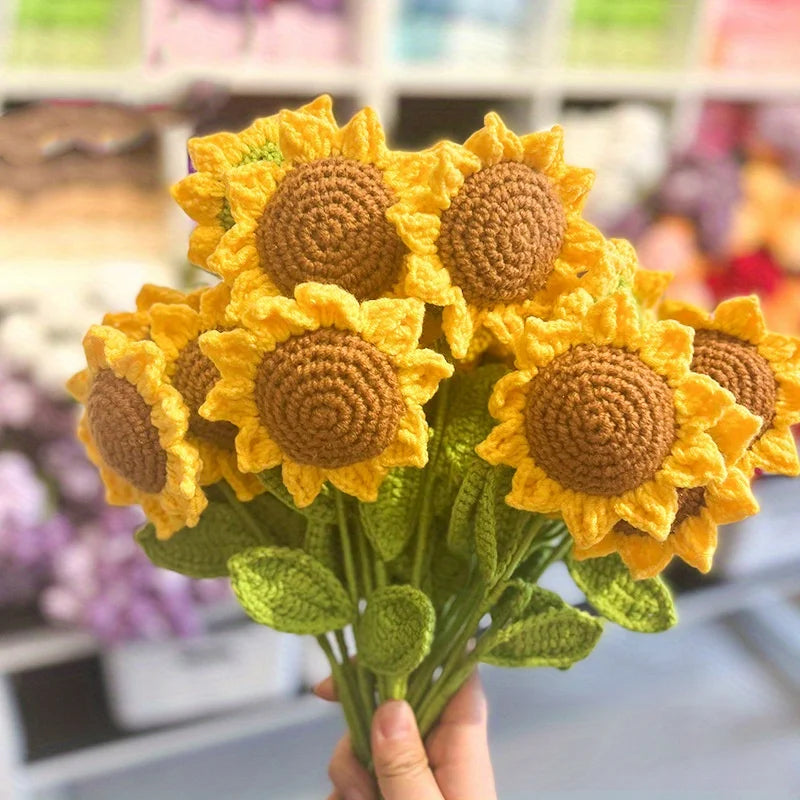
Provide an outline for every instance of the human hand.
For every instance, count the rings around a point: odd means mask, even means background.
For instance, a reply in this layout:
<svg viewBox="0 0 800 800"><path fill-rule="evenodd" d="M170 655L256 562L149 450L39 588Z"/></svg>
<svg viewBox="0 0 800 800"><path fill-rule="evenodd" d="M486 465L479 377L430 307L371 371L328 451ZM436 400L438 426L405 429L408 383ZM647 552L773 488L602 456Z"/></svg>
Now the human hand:
<svg viewBox="0 0 800 800"><path fill-rule="evenodd" d="M487 703L476 672L451 700L424 746L411 707L404 701L387 701L378 708L373 719L371 735L372 754L377 781L383 800L497 800L487 737ZM378 790L373 779L352 753L348 736L338 742L329 767L329 775L336 789L327 800L378 800ZM328 679L315 688L315 693L324 699L335 700L335 695L332 679Z"/></svg>

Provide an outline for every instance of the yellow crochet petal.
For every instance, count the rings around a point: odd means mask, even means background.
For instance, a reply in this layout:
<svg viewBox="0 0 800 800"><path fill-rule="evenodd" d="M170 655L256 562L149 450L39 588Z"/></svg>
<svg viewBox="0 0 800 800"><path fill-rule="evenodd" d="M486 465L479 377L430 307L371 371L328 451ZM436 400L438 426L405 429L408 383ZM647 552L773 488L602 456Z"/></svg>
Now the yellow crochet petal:
<svg viewBox="0 0 800 800"><path fill-rule="evenodd" d="M611 534L609 538L613 538L617 542L619 555L630 571L635 581L654 577L663 571L673 558L674 552L674 545L671 538L662 542L645 535L637 535Z"/></svg>
<svg viewBox="0 0 800 800"><path fill-rule="evenodd" d="M306 320L313 320L314 327L333 327L345 330L359 330L360 316L360 309L358 301L346 291L333 284L328 285L312 283L304 283L295 287L295 300L299 312L286 318L304 327L308 327ZM274 299L267 299L264 304L274 303ZM289 308L287 303L282 308Z"/></svg>
<svg viewBox="0 0 800 800"><path fill-rule="evenodd" d="M795 441L790 428L784 425L783 427L774 427L766 431L751 448L749 455L751 466L760 468L767 472L792 476L800 476L800 466Z"/></svg>
<svg viewBox="0 0 800 800"><path fill-rule="evenodd" d="M667 288L674 277L673 273L642 269L638 269L634 275L633 291L637 300L645 310L652 311L657 308Z"/></svg>
<svg viewBox="0 0 800 800"><path fill-rule="evenodd" d="M523 161L530 166L549 175L557 175L563 167L563 129L556 124L548 131L536 132L524 135L520 139L524 152Z"/></svg>
<svg viewBox="0 0 800 800"><path fill-rule="evenodd" d="M532 317L526 320L522 338L513 343L513 348L519 367L524 370L531 370L549 363L557 355L564 352L571 346L580 341L583 337L580 325L573 321L563 320L554 320L548 323Z"/></svg>
<svg viewBox="0 0 800 800"><path fill-rule="evenodd" d="M225 192L224 184L213 174L206 172L196 172L188 175L182 179L171 188L172 196L186 213L194 220L202 224L208 224L217 223Z"/></svg>
<svg viewBox="0 0 800 800"><path fill-rule="evenodd" d="M207 262L208 269L227 280L231 281L244 272L251 270L261 272L258 254L253 241L253 232L251 228L243 224L237 224L223 235L216 248L209 256Z"/></svg>
<svg viewBox="0 0 800 800"><path fill-rule="evenodd" d="M138 311L148 311L155 303L170 304L182 303L194 308L196 307L196 299L197 295L194 293L186 294L170 287L164 287L153 284L144 284L137 295L136 300L136 307Z"/></svg>
<svg viewBox="0 0 800 800"><path fill-rule="evenodd" d="M401 358L398 363L399 367L397 374L402 394L410 401L423 405L429 401L437 391L440 381L453 375L453 368L442 355L430 350L422 349Z"/></svg>
<svg viewBox="0 0 800 800"><path fill-rule="evenodd" d="M91 375L89 369L83 369L71 377L67 382L66 387L71 396L80 403L85 403L88 398L89 390L91 382Z"/></svg>
<svg viewBox="0 0 800 800"><path fill-rule="evenodd" d="M679 424L690 424L705 430L717 423L725 410L731 408L734 401L732 395L712 379L705 375L697 374L689 374L674 390L674 402Z"/></svg>
<svg viewBox="0 0 800 800"><path fill-rule="evenodd" d="M282 467L282 479L287 489L291 494L296 505L300 508L310 505L317 497L325 481L325 476L322 470L312 466L297 464L289 460L285 460Z"/></svg>
<svg viewBox="0 0 800 800"><path fill-rule="evenodd" d="M340 131L340 148L342 156L366 163L382 163L386 156L386 149L385 134L375 111L370 108L363 108L354 115L351 119Z"/></svg>
<svg viewBox="0 0 800 800"><path fill-rule="evenodd" d="M702 328L708 327L710 320L710 315L701 309L680 301L668 300L663 303L660 310L660 315L662 319L671 319L696 330Z"/></svg>
<svg viewBox="0 0 800 800"><path fill-rule="evenodd" d="M580 211L584 204L587 196L593 185L595 178L595 170L569 166L557 184L558 191L564 203L568 208Z"/></svg>
<svg viewBox="0 0 800 800"><path fill-rule="evenodd" d="M754 415L741 405L736 404L725 408L719 420L709 431L727 464L736 464L744 455L747 449L762 428L762 419Z"/></svg>
<svg viewBox="0 0 800 800"><path fill-rule="evenodd" d="M785 375L785 369L784 374L779 377L776 410L777 415L781 420L791 424L795 424L800 421L800 369L795 375Z"/></svg>
<svg viewBox="0 0 800 800"><path fill-rule="evenodd" d="M335 125L335 120L333 112L333 100L329 94L321 94L313 100L297 109L301 113L308 114L319 117L327 122L331 125Z"/></svg>
<svg viewBox="0 0 800 800"><path fill-rule="evenodd" d="M245 473L257 473L278 466L283 460L279 446L274 442L263 427L254 418L240 420L238 424L240 429L236 439L237 460L239 469ZM284 462L284 483L285 479L286 462Z"/></svg>
<svg viewBox="0 0 800 800"><path fill-rule="evenodd" d="M551 479L530 459L526 459L519 465L512 480L512 488L506 499L507 503L515 508L543 513L555 513L560 511L564 490L556 482Z"/></svg>
<svg viewBox="0 0 800 800"><path fill-rule="evenodd" d="M222 173L235 164L238 153L238 148L235 134L227 132L221 132L210 136L190 138L187 143L187 148L192 165L199 172Z"/></svg>
<svg viewBox="0 0 800 800"><path fill-rule="evenodd" d="M657 479L626 493L612 502L615 514L629 523L635 528L645 532L660 541L666 540L678 509L678 494L674 485L667 481Z"/></svg>
<svg viewBox="0 0 800 800"><path fill-rule="evenodd" d="M376 459L336 469L327 470L327 475L332 484L341 491L356 497L363 502L374 502L377 498L380 486L388 471L381 467Z"/></svg>
<svg viewBox="0 0 800 800"><path fill-rule="evenodd" d="M586 317L586 324L593 343L601 345L611 345L615 347L623 347L638 340L640 325L637 311L633 297L626 293L618 292L594 304L588 311Z"/></svg>
<svg viewBox="0 0 800 800"><path fill-rule="evenodd" d="M710 481L723 479L726 469L724 459L711 436L706 433L695 433L684 438L679 436L665 462L665 472L674 485L687 488L704 485Z"/></svg>
<svg viewBox="0 0 800 800"><path fill-rule="evenodd" d="M797 371L800 366L800 342L798 338L769 332L758 345L759 353L773 365L786 365Z"/></svg>
<svg viewBox="0 0 800 800"><path fill-rule="evenodd" d="M526 371L511 371L502 376L495 384L488 406L490 414L495 418L502 421L514 418L520 419L527 400L527 385L531 378L531 373Z"/></svg>
<svg viewBox="0 0 800 800"><path fill-rule="evenodd" d="M300 112L282 111L279 115L280 128L279 133L279 148L286 161L311 161L327 157L331 155L336 143L336 132L335 125L325 119Z"/></svg>
<svg viewBox="0 0 800 800"><path fill-rule="evenodd" d="M199 225L190 234L187 258L191 264L204 268L206 268L209 259L214 252L222 237L225 231L221 225L213 226L203 226Z"/></svg>
<svg viewBox="0 0 800 800"><path fill-rule="evenodd" d="M378 461L382 467L389 468L400 466L412 466L420 468L424 467L428 459L427 444L429 431L424 411L419 406L410 405L401 419L396 436L395 441L378 457Z"/></svg>
<svg viewBox="0 0 800 800"><path fill-rule="evenodd" d="M261 216L268 201L274 194L285 171L283 167L271 161L256 161L231 171L228 177L227 196L233 218L237 222L247 222L252 223Z"/></svg>
<svg viewBox="0 0 800 800"><path fill-rule="evenodd" d="M470 343L475 333L475 321L474 314L464 300L459 289L457 298L453 304L448 306L443 310L442 319L442 327L454 357L462 360L468 353Z"/></svg>
<svg viewBox="0 0 800 800"><path fill-rule="evenodd" d="M589 495L580 495L576 493L570 493L569 502L564 502L560 510L566 526L570 534L580 547L587 547L597 542L609 533L618 520L618 516L613 511L606 498Z"/></svg>
<svg viewBox="0 0 800 800"><path fill-rule="evenodd" d="M691 328L674 321L664 321L650 324L644 328L639 353L641 359L659 373L673 378L688 371L690 367L693 353L692 349L693 333Z"/></svg>
<svg viewBox="0 0 800 800"><path fill-rule="evenodd" d="M495 426L484 441L476 447L476 451L479 456L491 464L505 464L515 467L519 467L523 460L529 458L529 446L521 425L517 419L511 419Z"/></svg>
<svg viewBox="0 0 800 800"><path fill-rule="evenodd" d="M523 153L523 146L518 136L507 128L498 114L490 111L484 118L484 127L471 135L464 143L464 147L476 154L487 167L506 160L518 161L522 159Z"/></svg>
<svg viewBox="0 0 800 800"><path fill-rule="evenodd" d="M758 299L755 295L747 297L739 297L724 301L714 310L714 327L740 339L756 344L766 335L766 327Z"/></svg>
<svg viewBox="0 0 800 800"><path fill-rule="evenodd" d="M710 484L706 489L705 496L708 512L718 525L728 524L740 521L759 512L759 504L752 491L750 476L742 469L734 466L722 482Z"/></svg>
<svg viewBox="0 0 800 800"><path fill-rule="evenodd" d="M409 354L414 351L421 336L425 307L421 301L410 298L405 300L389 299L380 299L362 302L360 309L360 331L362 338L378 346L385 352L395 356Z"/></svg>
<svg viewBox="0 0 800 800"><path fill-rule="evenodd" d="M198 340L201 351L204 355L210 358L225 379L231 379L252 378L254 371L254 365L259 357L259 348L258 341L252 333L242 328L228 331L209 331L201 335Z"/></svg>
<svg viewBox="0 0 800 800"><path fill-rule="evenodd" d="M412 253L406 257L405 261L407 273L405 281L405 293L422 301L436 305L445 306L452 302L460 293L451 286L449 275L446 270L442 267L438 257L427 259Z"/></svg>
<svg viewBox="0 0 800 800"><path fill-rule="evenodd" d="M684 561L703 573L707 573L711 569L713 556L717 546L717 526L707 509L703 509L700 514L687 518L670 538L676 554Z"/></svg>
<svg viewBox="0 0 800 800"><path fill-rule="evenodd" d="M175 360L183 348L203 331L198 313L187 305L179 304L155 304L150 310L150 334L152 339L160 348L168 360Z"/></svg>

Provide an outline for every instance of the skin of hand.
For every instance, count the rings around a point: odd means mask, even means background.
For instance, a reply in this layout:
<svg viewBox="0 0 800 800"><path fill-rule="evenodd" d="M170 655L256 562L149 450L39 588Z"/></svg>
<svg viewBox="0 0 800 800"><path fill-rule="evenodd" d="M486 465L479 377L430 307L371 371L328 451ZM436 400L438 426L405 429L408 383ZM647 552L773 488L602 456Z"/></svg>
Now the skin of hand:
<svg viewBox="0 0 800 800"><path fill-rule="evenodd" d="M487 703L479 678L476 672L451 700L436 727L423 745L411 707L404 701L391 700L384 703L375 711L371 733L371 744L376 778L383 800L497 800L493 771L490 759L487 734ZM328 769L335 790L327 800L379 800L375 781L353 755L348 737L344 737L336 747ZM333 682L329 677L313 690L322 699L334 701L336 697Z"/></svg>

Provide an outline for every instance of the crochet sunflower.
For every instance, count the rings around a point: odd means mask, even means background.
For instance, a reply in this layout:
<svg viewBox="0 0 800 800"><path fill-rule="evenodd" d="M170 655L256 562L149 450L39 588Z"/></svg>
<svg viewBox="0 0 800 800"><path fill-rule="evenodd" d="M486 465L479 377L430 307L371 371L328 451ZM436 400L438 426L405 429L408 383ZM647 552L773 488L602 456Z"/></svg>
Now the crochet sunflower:
<svg viewBox="0 0 800 800"><path fill-rule="evenodd" d="M800 422L800 339L769 332L756 296L736 298L722 302L712 314L685 304L669 301L662 309L662 316L676 320L695 329L693 370L709 375L721 385L732 392L738 402L762 419L762 427L746 455L747 468L794 476L800 474L800 463L790 425Z"/></svg>
<svg viewBox="0 0 800 800"><path fill-rule="evenodd" d="M412 299L381 299L360 303L350 294L336 286L308 283L297 286L294 298L276 297L263 287L240 306L231 304L241 326L231 331L209 331L200 337L201 351L213 361L221 376L199 411L207 420L232 422L240 430L235 440L240 470L255 473L281 465L283 481L299 508L311 504L327 480L340 490L366 501L375 501L380 484L390 467L426 465L428 429L422 406L434 395L440 381L452 374L452 368L440 354L418 347L424 311L422 302Z"/></svg>
<svg viewBox="0 0 800 800"><path fill-rule="evenodd" d="M741 406L737 405L725 411L711 431L727 462L738 464L730 467L723 481L714 481L702 486L678 490L679 504L667 538L661 541L623 521L616 524L610 533L593 546L572 548L574 557L581 560L618 553L636 580L653 577L665 569L674 556L705 573L710 570L717 545L717 530L719 525L737 522L759 512L759 506L751 490L751 473L741 466L745 446L757 433L761 425L761 419L749 413Z"/></svg>
<svg viewBox="0 0 800 800"><path fill-rule="evenodd" d="M668 537L678 510L681 491L726 478L726 458L709 432L735 405L733 395L706 376L690 373L692 330L674 322L643 323L632 295L620 291L596 303L585 290L578 290L568 297L551 322L529 317L514 344L518 368L497 381L488 410L500 422L476 450L490 464L506 464L516 469L507 503L518 508L549 514L560 513L577 545L584 548L597 543L622 521L662 542ZM725 449L743 451L755 427L749 415L735 414L742 422L728 433ZM737 448L730 439L740 439Z"/></svg>
<svg viewBox="0 0 800 800"><path fill-rule="evenodd" d="M189 156L195 170L172 187L173 198L197 224L190 236L188 256L190 262L203 268L209 268L209 260L224 234L233 227L234 222L226 192L225 177L230 170L243 165L265 161L280 164L283 158L278 142L278 115L259 119L240 133L222 132L208 136L191 138L188 143ZM325 120L329 124L334 124L331 97L323 95L299 109L301 113Z"/></svg>
<svg viewBox="0 0 800 800"><path fill-rule="evenodd" d="M205 401L208 393L220 376L213 364L200 350L198 338L203 332L224 327L230 292L228 285L219 284L213 287L200 290L191 298L198 301L192 305L181 303L157 303L149 308L150 336L164 354L167 377L180 394L189 411L189 420L186 439L198 449L202 465L199 481L203 487L224 479L233 488L239 501L248 501L263 491L263 486L256 476L238 471L235 447L236 427L229 422L210 422L199 415L198 410Z"/></svg>
<svg viewBox="0 0 800 800"><path fill-rule="evenodd" d="M74 397L86 407L79 424L79 436L86 446L89 457L99 469L105 485L107 502L117 505L140 504L155 526L159 537L166 538L185 525L194 527L207 503L198 481L201 464L197 449L185 440L189 415L178 391L167 381L163 354L153 342L133 341L122 332L107 326L93 326L83 340L88 367L69 381L68 388Z"/></svg>
<svg viewBox="0 0 800 800"><path fill-rule="evenodd" d="M431 150L427 181L403 193L400 202L388 212L407 246L405 292L429 303L444 307L443 328L455 358L464 358L474 336L492 315L502 337L503 317L531 313L544 317L560 295L580 285L599 297L617 288L618 277L605 257L610 254L600 233L581 217L582 205L594 179L592 171L566 166L563 157L563 135L560 127L520 137L508 129L496 113L487 114L484 127L461 145L443 141Z"/></svg>
<svg viewBox="0 0 800 800"><path fill-rule="evenodd" d="M360 300L379 298L402 285L402 270L406 248L387 215L402 187L415 180L420 158L390 151L375 112L365 107L340 129L329 116L287 111L277 115L276 134L282 157L281 161L257 161L227 172L227 193L234 222L209 261L210 267L230 282L235 280L234 297L245 296L255 290L291 296L296 286L306 281L338 285Z"/></svg>

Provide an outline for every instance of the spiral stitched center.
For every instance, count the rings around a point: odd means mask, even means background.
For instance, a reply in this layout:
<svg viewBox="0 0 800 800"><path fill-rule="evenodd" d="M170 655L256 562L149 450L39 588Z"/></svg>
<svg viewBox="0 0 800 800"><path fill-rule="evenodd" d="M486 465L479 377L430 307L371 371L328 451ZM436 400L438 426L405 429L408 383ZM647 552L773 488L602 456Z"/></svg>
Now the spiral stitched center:
<svg viewBox="0 0 800 800"><path fill-rule="evenodd" d="M190 412L190 417L188 429L191 434L224 450L233 451L237 428L232 423L225 421L209 421L200 416L198 410L205 401L209 392L220 378L220 374L212 361L201 352L197 338L183 348L175 362L172 383L181 395Z"/></svg>
<svg viewBox="0 0 800 800"><path fill-rule="evenodd" d="M87 412L89 428L95 444L104 462L136 488L145 493L158 493L165 487L167 476L167 458L159 439L159 432L150 419L151 409L132 384L123 378L117 377L110 369L104 369L95 376L87 401Z"/></svg>
<svg viewBox="0 0 800 800"><path fill-rule="evenodd" d="M698 330L695 334L692 370L708 375L733 394L737 402L764 420L759 436L767 430L774 420L777 397L777 387L775 378L768 361L760 355L756 346L735 337L714 330Z"/></svg>
<svg viewBox="0 0 800 800"><path fill-rule="evenodd" d="M361 462L379 455L393 440L405 407L393 365L382 352L355 334L328 328L323 328L288 340L264 356L258 368L255 383L255 400L263 424L284 452L297 463L326 468L336 468Z"/></svg>
<svg viewBox="0 0 800 800"><path fill-rule="evenodd" d="M524 164L513 162L502 162L469 175L442 215L438 247L439 254L455 285L460 286L467 302L481 306L523 299L544 288L563 243L566 224L565 212L547 177Z"/></svg>
<svg viewBox="0 0 800 800"><path fill-rule="evenodd" d="M395 229L386 217L386 211L395 201L377 166L339 157L333 157L298 165L289 171L263 213L255 232L255 240L261 266L283 294L291 295L296 285L306 281L337 284L361 300L379 297L393 286L398 278L406 249Z"/></svg>
<svg viewBox="0 0 800 800"><path fill-rule="evenodd" d="M531 455L539 467L565 488L594 495L615 496L640 486L653 477L670 451L675 437L675 424L672 392L665 380L647 366L633 353L615 347L581 344L556 357L530 381L525 415L525 427Z"/></svg>
<svg viewBox="0 0 800 800"><path fill-rule="evenodd" d="M677 512L670 529L670 535L674 534L678 528L686 519L699 515L702 509L706 507L705 487L695 487L691 488L681 488L677 489L679 503ZM649 536L646 532L635 527L626 521L621 520L614 527L615 532L630 535Z"/></svg>

